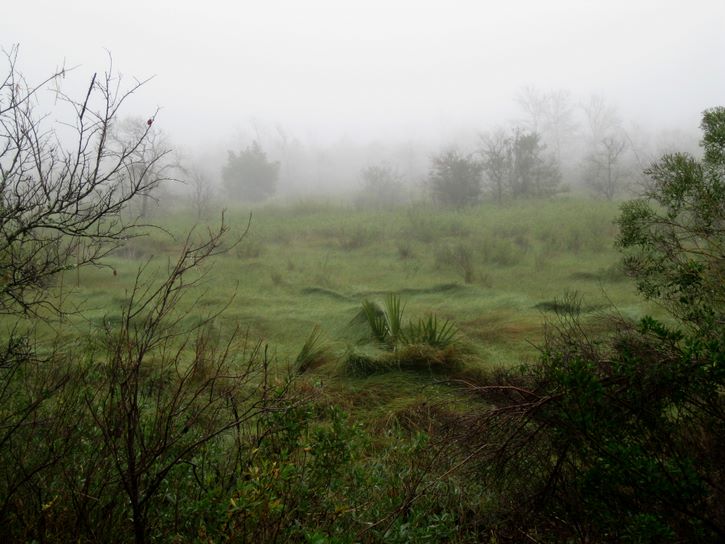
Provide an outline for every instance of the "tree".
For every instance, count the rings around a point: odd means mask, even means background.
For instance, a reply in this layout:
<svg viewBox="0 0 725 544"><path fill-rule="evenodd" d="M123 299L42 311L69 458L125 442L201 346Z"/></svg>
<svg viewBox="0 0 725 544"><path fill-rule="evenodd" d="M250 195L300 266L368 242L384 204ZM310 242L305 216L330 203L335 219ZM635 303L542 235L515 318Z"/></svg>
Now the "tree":
<svg viewBox="0 0 725 544"><path fill-rule="evenodd" d="M360 192L356 200L357 204L364 207L383 208L388 208L398 206L404 202L404 194L402 182L402 177L398 171L390 165L385 163L380 164L366 167L361 171L362 185Z"/></svg>
<svg viewBox="0 0 725 544"><path fill-rule="evenodd" d="M582 110L586 121L586 131L590 141L597 142L601 140L614 132L621 130L622 125L621 120L615 108L604 99L604 97L597 95L592 95L587 102L581 105Z"/></svg>
<svg viewBox="0 0 725 544"><path fill-rule="evenodd" d="M623 137L612 135L604 138L592 147L586 158L588 164L587 173L588 182L597 194L611 201L621 189L625 172L621 163L622 157L627 148L627 142Z"/></svg>
<svg viewBox="0 0 725 544"><path fill-rule="evenodd" d="M279 173L280 163L269 161L266 154L256 140L239 154L229 151L228 161L222 172L222 178L226 189L229 195L236 199L252 202L259 202L275 194Z"/></svg>
<svg viewBox="0 0 725 544"><path fill-rule="evenodd" d="M199 166L193 166L188 174L191 187L189 198L192 206L198 220L204 219L208 215L211 202L214 195L213 189L209 181L209 177Z"/></svg>
<svg viewBox="0 0 725 544"><path fill-rule="evenodd" d="M458 208L477 203L481 198L483 165L469 156L463 156L456 151L446 151L432 158L432 165L429 177L434 199L443 206Z"/></svg>
<svg viewBox="0 0 725 544"><path fill-rule="evenodd" d="M627 175L627 169L622 163L629 145L627 137L615 109L598 96L592 96L587 104L582 106L587 123L588 137L585 159L585 174L588 183L597 194L609 200L613 200L623 187L624 180Z"/></svg>
<svg viewBox="0 0 725 544"><path fill-rule="evenodd" d="M532 133L537 133L550 147L557 162L561 163L563 159L563 150L568 142L572 139L577 129L577 124L574 117L575 109L569 91L559 90L544 92L528 85L518 93L516 101L525 113L524 126Z"/></svg>
<svg viewBox="0 0 725 544"><path fill-rule="evenodd" d="M110 134L112 141L120 148L127 147L134 142L139 141L139 145L135 146L132 152L133 167L128 170L128 183L132 186L140 175L162 180L172 180L171 171L175 168L179 168L178 160L173 159L169 137L154 124L154 119L147 120L140 117L130 117L113 124ZM139 207L136 211L139 219L146 219L151 211L150 206L152 202L158 200L153 193L162 187L160 182L139 194Z"/></svg>
<svg viewBox="0 0 725 544"><path fill-rule="evenodd" d="M636 279L639 290L646 297L659 301L676 317L702 330L721 333L725 318L725 288L722 280L725 274L725 108L719 107L704 112L701 125L703 132L702 146L705 153L701 161L687 153L666 154L646 171L650 181L643 196L624 205L619 219L620 233L618 244L625 254L625 269Z"/></svg>
<svg viewBox="0 0 725 544"><path fill-rule="evenodd" d="M68 96L59 87L52 91L58 104L70 106L70 117L54 123L49 118L36 112L36 107L48 84L59 86L68 71L61 69L36 86L27 82L17 67L18 48L14 47L6 56L8 66L0 83L0 313L36 313L42 307L59 310L46 293L63 271L94 264L134 234L135 222L122 219L121 212L134 199L151 191L163 180L155 167L164 159L165 151L157 150L140 161L138 154L150 136L155 114L150 115L145 128L116 146L110 139L112 126L125 102L145 82L137 80L124 90L121 77L112 75L111 70L102 75L94 74L85 96L79 99ZM62 135L55 129L61 125L64 131Z"/></svg>
<svg viewBox="0 0 725 544"><path fill-rule="evenodd" d="M479 152L482 157L482 162L485 173L489 181L496 202L500 204L503 200L504 196L509 191L510 180L512 172L513 156L512 144L510 138L503 129L498 129L492 133L480 135L481 147Z"/></svg>
<svg viewBox="0 0 725 544"><path fill-rule="evenodd" d="M507 135L505 131L499 130L491 134L481 135L481 146L479 153L482 157L482 167L488 178L497 201L501 202L506 194L516 197L543 197L552 195L560 190L561 175L556 157L544 155L546 147L540 143L539 133L516 129L511 136Z"/></svg>
<svg viewBox="0 0 725 544"><path fill-rule="evenodd" d="M546 146L541 144L539 134L532 132L524 132L516 130L512 140L512 153L513 157L511 183L511 188L513 196L524 196L543 197L552 195L558 191L561 177L558 161L552 156L543 156Z"/></svg>

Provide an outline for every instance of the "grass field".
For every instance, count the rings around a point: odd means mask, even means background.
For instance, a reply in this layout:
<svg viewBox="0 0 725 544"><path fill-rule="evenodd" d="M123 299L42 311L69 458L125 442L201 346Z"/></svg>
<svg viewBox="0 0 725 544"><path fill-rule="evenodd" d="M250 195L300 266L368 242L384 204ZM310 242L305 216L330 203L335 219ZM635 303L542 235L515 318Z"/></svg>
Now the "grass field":
<svg viewBox="0 0 725 544"><path fill-rule="evenodd" d="M185 300L183 323L192 324L215 314L214 327L223 333L239 325L252 342L260 341L267 345L279 370L289 367L316 325L329 355L327 363L307 374L312 382L321 381L345 404L381 412L381 405L395 407L429 393L431 378L400 371L360 378L345 373L345 360L350 351L370 349L365 328L353 322L364 300L381 301L389 293L399 294L406 318L413 320L432 314L455 323L467 352L465 365L471 369L511 365L536 358L546 319L552 319L556 301L575 294L581 299L584 316L592 321L613 310L631 318L657 309L645 308L632 283L621 273L615 244L617 204L571 198L547 201L519 202L503 207L485 206L458 211L444 211L423 206L375 212L313 202L226 211L225 220L230 226L229 241L243 234L252 213L250 229L238 245L213 260L204 270L199 287ZM160 222L161 228L135 240L106 261L109 267L69 274L64 280L67 303L82 305L84 318L70 320L79 329L117 320L139 268L144 265L146 277L160 277L170 265L183 242L192 218L181 215ZM197 225L197 233L203 233L206 225ZM443 388L437 394L444 397L449 393Z"/></svg>
<svg viewBox="0 0 725 544"><path fill-rule="evenodd" d="M572 427L617 451L640 436L641 418L617 419L623 407L649 406L650 394L639 383L659 384L661 365L631 365L641 353L654 358L669 345L661 336L648 337L616 318L666 317L661 309L644 301L623 271L616 246L618 205L570 197L451 211L421 205L378 212L316 202L227 210L224 219L229 228L221 252L177 275L170 272L183 252L187 240L206 240L219 222L195 225L190 214L153 219L158 226L128 241L96 268L69 269L59 279L54 301L69 311L62 317L25 320L35 331L8 331L4 417L9 420L1 484L11 491L7 515L15 541L46 533L49 542L65 540L69 519L88 525L89 541L131 541L182 541L350 543L357 542L520 542L522 535L543 536L518 499L560 467L556 437L570 448ZM553 340L544 333L569 310L584 327ZM585 449L567 469L577 476L589 459L609 461ZM565 524L540 541L573 541L559 536L575 532ZM631 526L647 535L660 531L634 519ZM608 436L590 432L604 419ZM585 512L610 511L596 503ZM544 428L551 420L562 424L550 432Z"/></svg>

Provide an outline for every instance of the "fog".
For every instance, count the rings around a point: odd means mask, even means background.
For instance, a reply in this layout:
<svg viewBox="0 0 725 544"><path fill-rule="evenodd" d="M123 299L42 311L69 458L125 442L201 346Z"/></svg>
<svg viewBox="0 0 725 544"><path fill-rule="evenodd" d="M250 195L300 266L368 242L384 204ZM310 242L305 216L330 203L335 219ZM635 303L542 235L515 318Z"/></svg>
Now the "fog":
<svg viewBox="0 0 725 544"><path fill-rule="evenodd" d="M527 86L543 93L565 91L574 110L595 95L603 97L633 134L641 134L650 147L674 146L696 134L700 111L725 102L725 3L719 0L671 1L656 0L595 2L578 0L489 2L365 1L172 2L36 1L5 4L0 22L0 44L6 48L20 44L19 66L28 79L38 81L62 64L74 68L64 83L67 93L82 95L93 72L106 70L111 52L114 68L130 79L153 77L133 98L123 115L145 118L160 106L157 125L183 153L203 162L216 177L229 149L239 149L258 139L273 157L282 161L281 186L302 191L308 178L321 178L325 169L337 169L336 181L317 182L322 189L355 182L356 172L367 163L388 160L411 179L425 174L428 153L449 145L459 145L469 152L478 133L521 122L522 110L516 99Z"/></svg>

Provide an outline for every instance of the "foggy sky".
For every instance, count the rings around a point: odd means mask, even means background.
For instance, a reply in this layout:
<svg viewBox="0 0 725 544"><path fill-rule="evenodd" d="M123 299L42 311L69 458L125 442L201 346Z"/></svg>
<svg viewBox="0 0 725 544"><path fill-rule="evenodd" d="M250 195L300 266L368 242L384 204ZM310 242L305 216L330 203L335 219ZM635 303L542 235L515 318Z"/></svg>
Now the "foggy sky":
<svg viewBox="0 0 725 544"><path fill-rule="evenodd" d="M67 81L67 90L81 95L93 72L107 68L107 50L112 52L115 70L141 78L156 75L124 113L143 116L161 105L160 124L182 146L223 145L255 122L276 124L300 138L325 143L343 137L358 139L414 138L452 133L461 127L486 129L516 117L513 97L525 84L545 89L567 89L582 99L591 93L603 94L628 118L660 127L679 126L694 128L703 108L725 104L725 0L505 1L292 1L185 2L166 0L108 2L101 0L4 1L0 19L0 44L5 48L20 43L20 67L30 79L38 79L63 63L80 66Z"/></svg>

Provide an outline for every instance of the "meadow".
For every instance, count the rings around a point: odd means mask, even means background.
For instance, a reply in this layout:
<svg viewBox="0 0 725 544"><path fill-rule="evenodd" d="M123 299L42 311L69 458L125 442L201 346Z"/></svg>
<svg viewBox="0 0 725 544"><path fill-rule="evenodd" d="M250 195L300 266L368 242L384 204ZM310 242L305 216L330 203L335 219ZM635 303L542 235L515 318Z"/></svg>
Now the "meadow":
<svg viewBox="0 0 725 544"><path fill-rule="evenodd" d="M505 206L486 205L455 211L421 205L374 211L315 201L225 211L224 221L231 227L226 240L239 242L204 266L200 283L184 302L185 324L211 319L219 335L238 327L251 342L262 342L280 372L294 370L294 361L314 330L325 349L325 361L305 376L344 397L347 390L375 389L374 413L386 413L380 405L382 396L395 407L421 396L421 385L441 379L428 373L389 372L361 377L348 372L346 363L351 353L376 351L367 328L356 321L363 301L382 302L388 294L399 295L406 321L432 315L452 323L464 352L464 366L469 370L511 366L537 359L547 320L554 319L562 300L577 299L583 317L593 324L612 313L635 319L657 308L647 308L621 270L619 255L614 245L618 204L580 198L560 198L555 200L515 202ZM108 268L87 269L64 280L67 286L66 303L81 306L83 319L73 321L78 328L119 321L123 302L141 266L147 279L163 276L179 250L193 218L182 213L166 219L107 259ZM198 234L215 225L218 218L195 227Z"/></svg>
<svg viewBox="0 0 725 544"><path fill-rule="evenodd" d="M78 542L304 542L308 543L588 541L587 527L606 536L614 520L628 515L621 531L633 542L668 540L683 496L703 496L697 480L672 478L669 465L660 468L660 440L651 455L642 417L653 419L657 436L668 433L677 411L666 409L671 384L689 371L663 309L644 300L626 274L617 247L619 204L568 196L452 210L421 204L385 210L360 209L344 204L306 201L225 210L223 236L218 235L221 216L200 223L183 211L161 218L107 256L99 267L69 268L58 277L51 302L68 313L10 323L2 363L7 385L0 392L3 409L0 515L7 541L65 542L71 533ZM654 463L643 514L608 505L612 496L629 505L629 485L648 463ZM665 494L676 507L651 517L645 510ZM662 394L665 418L652 417L648 405ZM688 510L683 532L699 529Z"/></svg>

